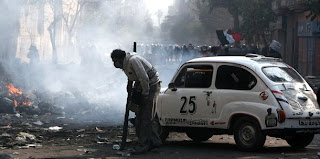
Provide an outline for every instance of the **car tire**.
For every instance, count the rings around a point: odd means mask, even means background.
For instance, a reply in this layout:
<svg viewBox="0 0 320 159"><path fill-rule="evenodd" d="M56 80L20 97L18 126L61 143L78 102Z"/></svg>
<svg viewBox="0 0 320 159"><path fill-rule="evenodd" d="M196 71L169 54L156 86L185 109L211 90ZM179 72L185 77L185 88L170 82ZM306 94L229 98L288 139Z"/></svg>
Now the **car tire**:
<svg viewBox="0 0 320 159"><path fill-rule="evenodd" d="M207 130L203 130L195 129L196 130L191 130L186 132L187 136L191 139L196 142L199 142L206 141L213 136L213 133Z"/></svg>
<svg viewBox="0 0 320 159"><path fill-rule="evenodd" d="M312 141L314 137L314 134L294 134L296 135L286 136L285 139L289 145L293 148L298 149L302 149L309 145Z"/></svg>
<svg viewBox="0 0 320 159"><path fill-rule="evenodd" d="M155 129L158 134L158 135L163 143L164 143L168 136L170 132L168 129L168 128L165 127L160 125L160 123L158 117L157 117L153 119L152 124L153 128Z"/></svg>
<svg viewBox="0 0 320 159"><path fill-rule="evenodd" d="M262 148L266 140L266 135L262 133L261 129L258 122L252 118L248 117L243 117L236 121L236 122L234 126L234 139L236 143L240 150L245 151L255 151Z"/></svg>

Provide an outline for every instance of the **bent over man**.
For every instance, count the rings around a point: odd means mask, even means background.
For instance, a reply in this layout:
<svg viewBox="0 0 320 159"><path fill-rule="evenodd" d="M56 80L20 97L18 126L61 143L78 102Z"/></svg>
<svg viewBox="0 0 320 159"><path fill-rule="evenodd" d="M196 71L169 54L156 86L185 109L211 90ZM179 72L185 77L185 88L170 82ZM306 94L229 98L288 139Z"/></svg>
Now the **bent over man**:
<svg viewBox="0 0 320 159"><path fill-rule="evenodd" d="M112 51L111 56L113 62L115 67L123 70L128 78L127 91L131 92L132 85L134 84L133 88L142 95L138 96L140 102L138 112L136 112L136 133L139 139L139 145L133 148L133 153L139 154L140 153L144 153L152 149L152 148L160 146L162 143L156 131L152 126L152 121L154 117L155 112L155 108L157 100L160 90L160 82L159 75L155 68L145 59L135 53L126 53L125 51L118 49Z"/></svg>

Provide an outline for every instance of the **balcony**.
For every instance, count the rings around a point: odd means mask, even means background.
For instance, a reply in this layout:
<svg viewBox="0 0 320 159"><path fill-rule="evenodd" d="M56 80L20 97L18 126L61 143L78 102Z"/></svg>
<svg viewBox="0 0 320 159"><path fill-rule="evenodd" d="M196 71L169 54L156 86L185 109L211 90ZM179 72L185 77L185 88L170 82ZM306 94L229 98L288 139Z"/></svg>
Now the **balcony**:
<svg viewBox="0 0 320 159"><path fill-rule="evenodd" d="M272 8L275 12L279 14L283 14L289 11L299 12L301 11L305 11L307 9L306 2L307 4L307 0L273 0L272 4Z"/></svg>

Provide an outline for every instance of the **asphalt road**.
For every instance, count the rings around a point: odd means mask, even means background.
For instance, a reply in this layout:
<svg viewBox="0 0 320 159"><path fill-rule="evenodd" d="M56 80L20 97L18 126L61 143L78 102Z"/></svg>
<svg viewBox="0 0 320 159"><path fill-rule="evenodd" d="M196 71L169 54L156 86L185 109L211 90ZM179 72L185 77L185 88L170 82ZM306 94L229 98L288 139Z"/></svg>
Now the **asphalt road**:
<svg viewBox="0 0 320 159"><path fill-rule="evenodd" d="M320 153L320 135L316 135L312 143L304 149L300 150L293 150L284 140L268 136L263 149L257 152L242 152L238 150L233 139L233 136L225 135L218 135L214 136L205 142L199 143L194 143L183 133L171 133L163 146L141 155L125 154L123 157L118 151L113 149L113 146L121 141L121 127L103 128L97 132L95 128L78 127L80 128L76 130L65 130L55 133L50 133L42 131L33 131L33 133L37 138L41 138L40 146L21 147L16 145L12 148L1 149L0 153L11 155L12 158L27 159L40 159L38 158L55 159L117 159L121 158L154 159L211 159L215 158L220 159L299 159L313 159L320 158L317 154ZM95 141L96 136L107 137L109 142L99 143ZM131 127L129 137L130 141L134 141L136 140L133 129ZM129 142L128 147L132 146L132 142ZM9 131L13 134L15 131Z"/></svg>
<svg viewBox="0 0 320 159"><path fill-rule="evenodd" d="M214 136L207 141L202 143L195 143L190 140L185 134L181 133L170 134L170 137L164 146L153 152L148 153L144 155L138 156L131 156L134 158L157 158L180 159L210 159L214 158L233 159L237 158L238 159L290 159L305 159L320 158L320 135L316 135L316 136L312 143L304 149L300 150L296 150L291 148L284 140L276 138L270 137L268 136L263 149L257 152L243 152L238 150L233 139L233 136L223 135L218 135Z"/></svg>

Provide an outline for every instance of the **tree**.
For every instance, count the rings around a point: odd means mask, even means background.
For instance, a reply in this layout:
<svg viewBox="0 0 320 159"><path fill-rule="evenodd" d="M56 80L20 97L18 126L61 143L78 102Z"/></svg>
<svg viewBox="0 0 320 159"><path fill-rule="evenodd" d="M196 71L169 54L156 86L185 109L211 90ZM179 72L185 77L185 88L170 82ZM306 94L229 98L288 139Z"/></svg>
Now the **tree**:
<svg viewBox="0 0 320 159"><path fill-rule="evenodd" d="M265 44L267 43L266 38L264 33L269 26L269 22L273 22L276 20L276 16L275 12L271 9L271 0L208 0L209 4L209 8L212 10L217 7L226 7L234 19L234 30L243 33L244 37L248 43L256 43L262 40ZM242 22L241 24L238 17L242 17Z"/></svg>
<svg viewBox="0 0 320 159"><path fill-rule="evenodd" d="M52 64L57 64L58 62L56 46L56 39L57 27L57 23L61 20L61 16L60 15L62 12L62 0L48 0L49 4L53 12L53 20L50 24L48 28L48 32L49 32L52 49Z"/></svg>
<svg viewBox="0 0 320 159"><path fill-rule="evenodd" d="M196 8L194 9L196 14L197 15L202 26L204 30L207 34L207 36L202 38L207 42L212 43L216 38L217 40L216 30L232 28L233 23L231 19L231 16L225 8L217 8L213 10L211 10L208 6L208 2L206 1L195 1L195 4Z"/></svg>
<svg viewBox="0 0 320 159"><path fill-rule="evenodd" d="M265 36L265 31L269 29L269 24L276 21L277 17L276 13L272 10L271 5L271 1L267 0L242 0L243 2L241 6L240 7L240 13L243 18L242 21L240 28L241 33L244 35L244 39L249 43L258 43L262 41L266 45L268 43Z"/></svg>
<svg viewBox="0 0 320 159"><path fill-rule="evenodd" d="M173 43L184 44L187 42L199 43L205 35L206 34L202 31L204 30L201 24L194 17L189 14L180 14L182 15L166 16L166 17L164 21L161 25L161 27L162 31L167 32L172 40Z"/></svg>
<svg viewBox="0 0 320 159"><path fill-rule="evenodd" d="M66 26L69 37L68 43L70 46L71 42L72 37L73 39L74 32L74 28L77 21L80 13L82 10L84 6L87 2L87 0L68 0L64 3L63 4L63 8L67 9L65 10L67 11L63 12L62 17L64 21L65 26Z"/></svg>
<svg viewBox="0 0 320 159"><path fill-rule="evenodd" d="M311 20L312 21L318 16L320 16L320 0L308 0L307 3L307 5L309 8L310 13L306 16L306 18Z"/></svg>
<svg viewBox="0 0 320 159"><path fill-rule="evenodd" d="M87 0L64 0L66 1L58 0L49 0L48 2L52 10L53 14L53 19L48 28L49 33L52 47L52 63L57 65L58 61L57 50L56 44L56 40L57 32L60 28L58 28L58 24L60 24L63 19L63 23L66 28L68 35L68 39L66 44L67 48L69 48L74 47L69 45L73 45L71 41L73 37L74 33L74 29L80 13L84 6L87 2Z"/></svg>
<svg viewBox="0 0 320 159"><path fill-rule="evenodd" d="M234 22L233 30L238 31L238 30L240 27L240 19L239 21L240 10L239 6L243 5L242 4L242 0L207 0L207 1L209 4L210 12L211 12L216 8L227 8L230 14L232 15Z"/></svg>

